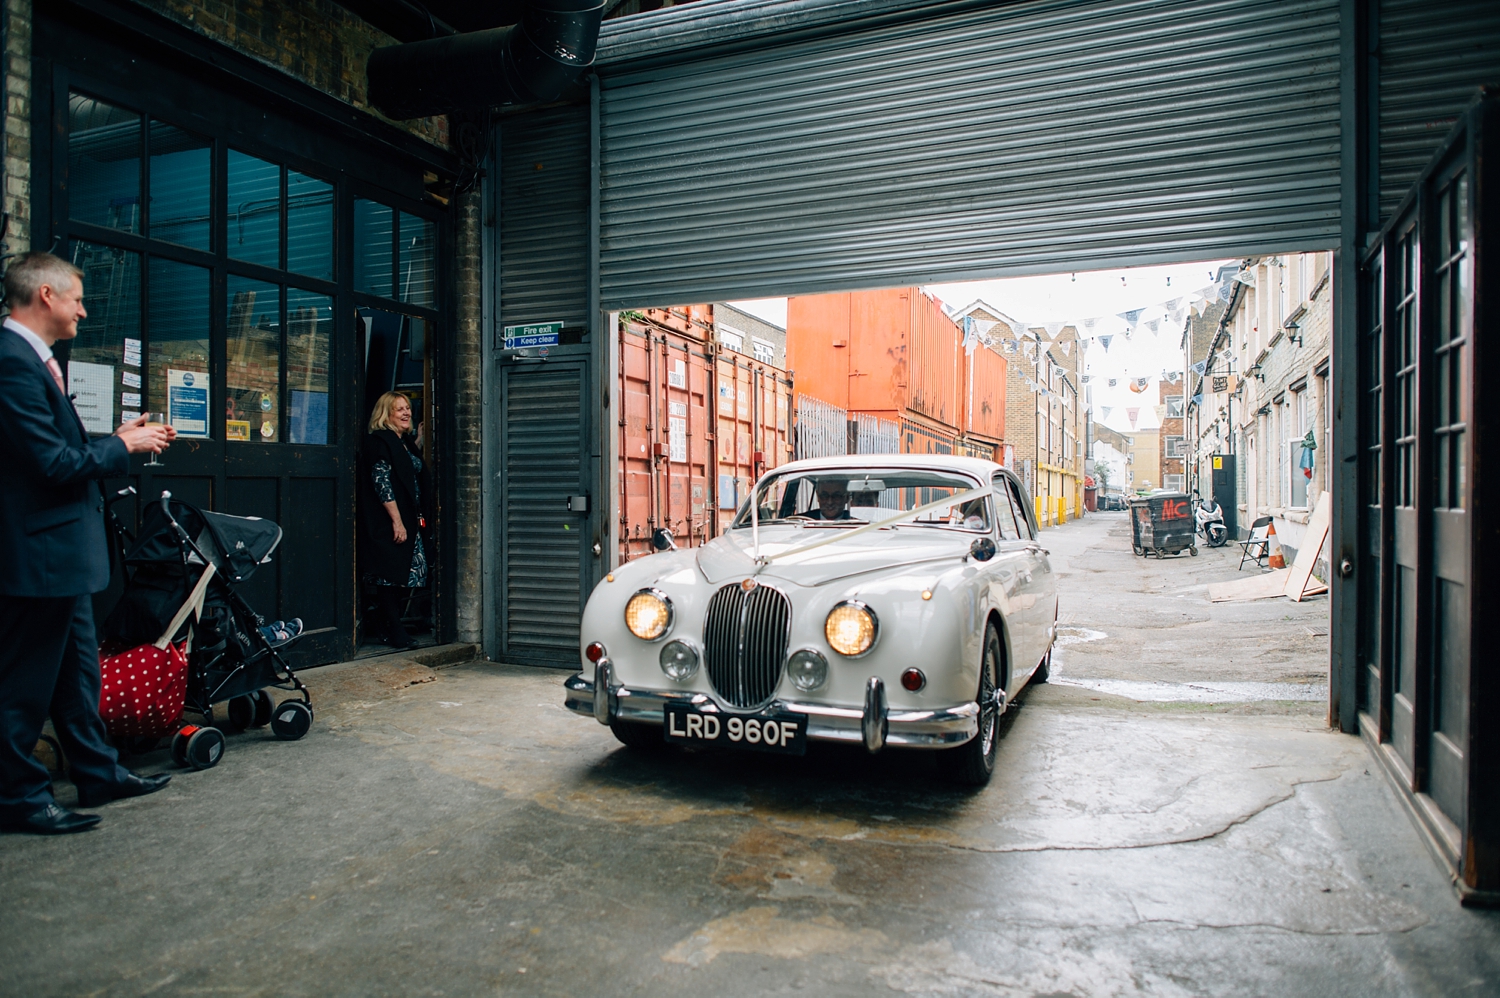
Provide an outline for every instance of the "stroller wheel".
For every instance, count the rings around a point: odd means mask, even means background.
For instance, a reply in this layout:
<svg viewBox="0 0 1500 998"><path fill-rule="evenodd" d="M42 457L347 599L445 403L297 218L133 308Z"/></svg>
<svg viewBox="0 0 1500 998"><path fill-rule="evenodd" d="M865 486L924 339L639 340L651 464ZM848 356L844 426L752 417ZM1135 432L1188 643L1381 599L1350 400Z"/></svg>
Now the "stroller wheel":
<svg viewBox="0 0 1500 998"><path fill-rule="evenodd" d="M185 752L187 764L196 770L204 770L212 768L218 763L223 753L225 742L224 736L217 728L203 727L197 729L186 741Z"/></svg>
<svg viewBox="0 0 1500 998"><path fill-rule="evenodd" d="M276 709L271 721L272 730L277 737L283 740L297 740L303 737L309 729L313 719L313 713L310 707L300 700L293 699L282 702Z"/></svg>
<svg viewBox="0 0 1500 998"><path fill-rule="evenodd" d="M184 727L174 734L171 741L171 754L174 761L179 767L188 767L187 752L188 742L192 735L201 729L196 726L189 725Z"/></svg>
<svg viewBox="0 0 1500 998"><path fill-rule="evenodd" d="M254 702L254 712L251 727L263 727L270 723L274 705L269 694L264 690L259 690L249 696Z"/></svg>
<svg viewBox="0 0 1500 998"><path fill-rule="evenodd" d="M252 726L256 710L256 704L250 695L243 695L230 698L227 707L228 721L233 728L240 731Z"/></svg>

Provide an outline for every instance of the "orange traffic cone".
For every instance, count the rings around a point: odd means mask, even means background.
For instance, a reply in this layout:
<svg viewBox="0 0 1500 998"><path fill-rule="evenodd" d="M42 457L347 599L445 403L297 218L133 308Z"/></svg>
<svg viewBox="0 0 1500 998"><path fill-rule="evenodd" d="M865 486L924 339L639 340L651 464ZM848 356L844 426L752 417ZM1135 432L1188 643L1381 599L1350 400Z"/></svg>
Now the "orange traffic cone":
<svg viewBox="0 0 1500 998"><path fill-rule="evenodd" d="M1276 569L1286 568L1286 562L1273 522L1268 526L1267 541L1268 559L1267 563L1269 568Z"/></svg>

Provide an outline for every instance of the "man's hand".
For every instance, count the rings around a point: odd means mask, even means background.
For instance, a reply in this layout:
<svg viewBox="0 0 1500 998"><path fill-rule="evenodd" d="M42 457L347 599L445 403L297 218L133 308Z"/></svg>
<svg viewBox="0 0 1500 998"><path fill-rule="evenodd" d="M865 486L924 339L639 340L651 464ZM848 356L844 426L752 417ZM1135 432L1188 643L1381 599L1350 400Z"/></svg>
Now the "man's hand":
<svg viewBox="0 0 1500 998"><path fill-rule="evenodd" d="M128 453L162 453L177 436L174 427L159 425L147 425L145 414L121 425L115 434L125 444Z"/></svg>

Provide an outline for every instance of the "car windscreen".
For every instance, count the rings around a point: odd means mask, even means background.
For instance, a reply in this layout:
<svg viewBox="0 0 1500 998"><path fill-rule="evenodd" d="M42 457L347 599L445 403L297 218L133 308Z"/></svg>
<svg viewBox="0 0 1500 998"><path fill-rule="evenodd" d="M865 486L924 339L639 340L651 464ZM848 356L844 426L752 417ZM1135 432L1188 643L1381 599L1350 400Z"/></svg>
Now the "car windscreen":
<svg viewBox="0 0 1500 998"><path fill-rule="evenodd" d="M774 473L761 482L756 494L760 523L796 523L806 525L856 525L893 518L912 510L980 487L978 482L960 474L931 470L865 468ZM949 506L939 506L905 522L919 525L981 531L990 530L990 513L984 498L972 498ZM736 529L752 527L750 502L744 503L732 527Z"/></svg>

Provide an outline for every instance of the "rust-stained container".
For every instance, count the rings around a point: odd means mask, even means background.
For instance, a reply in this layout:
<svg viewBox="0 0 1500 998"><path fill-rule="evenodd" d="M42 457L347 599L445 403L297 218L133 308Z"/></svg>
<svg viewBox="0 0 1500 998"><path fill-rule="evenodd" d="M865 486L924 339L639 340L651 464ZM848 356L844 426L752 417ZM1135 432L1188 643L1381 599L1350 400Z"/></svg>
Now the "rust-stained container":
<svg viewBox="0 0 1500 998"><path fill-rule="evenodd" d="M719 533L726 529L753 482L760 476L792 459L791 381L783 371L729 350L720 350L716 362L717 471L716 500Z"/></svg>
<svg viewBox="0 0 1500 998"><path fill-rule="evenodd" d="M703 304L662 308L648 308L633 314L627 312L627 318L633 318L661 329L677 332L694 339L705 342L713 340L714 321L712 304Z"/></svg>
<svg viewBox="0 0 1500 998"><path fill-rule="evenodd" d="M619 556L621 563L653 552L649 540L656 527L667 527L680 547L696 546L721 532L756 476L789 460L791 382L783 371L719 348L716 344L675 327L689 325L680 314L676 325L658 321L668 310L648 310L623 316L618 327L620 417ZM707 328L711 329L711 306L693 306L708 317Z"/></svg>
<svg viewBox="0 0 1500 998"><path fill-rule="evenodd" d="M957 431L960 416L958 402L962 352L960 329L943 313L941 305L915 287L789 298L788 304L787 366L796 379L798 390L847 410L874 413L914 413Z"/></svg>
<svg viewBox="0 0 1500 998"><path fill-rule="evenodd" d="M959 452L956 448L956 437L951 429L908 412L901 420L901 437L902 453L913 454L954 454Z"/></svg>
<svg viewBox="0 0 1500 998"><path fill-rule="evenodd" d="M981 343L967 353L960 351L960 381L958 430L967 438L978 438L998 444L1005 436L1005 418L1007 362L1003 356Z"/></svg>

